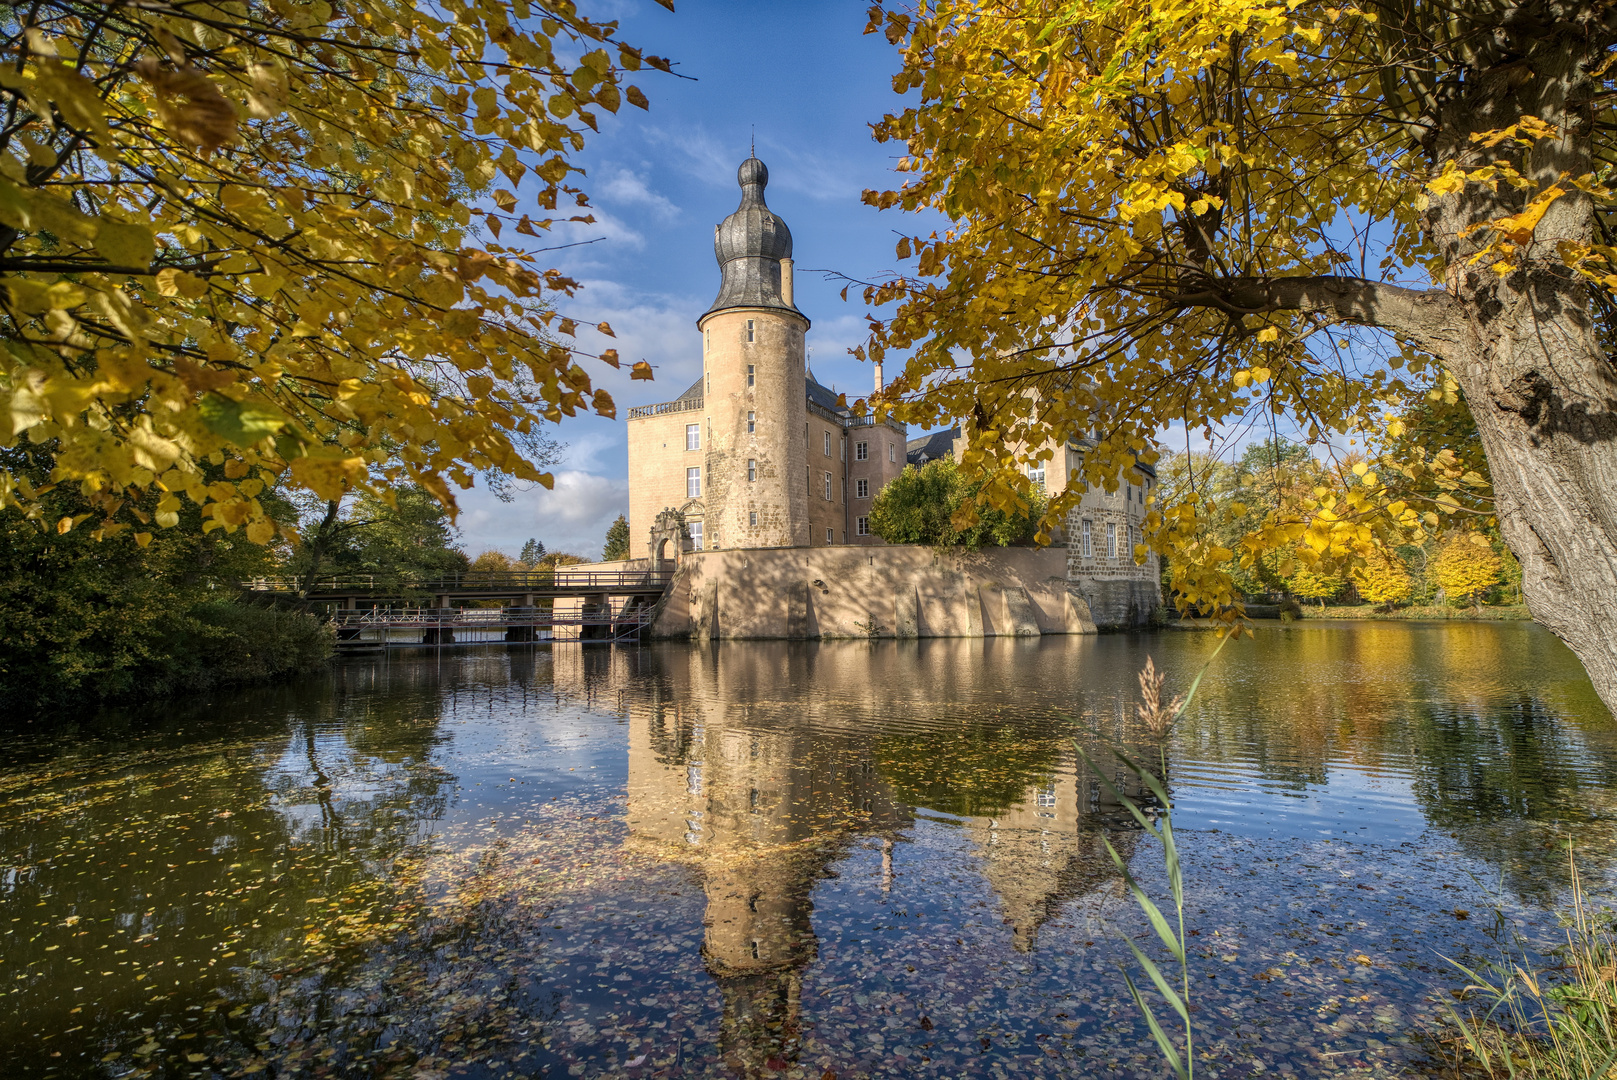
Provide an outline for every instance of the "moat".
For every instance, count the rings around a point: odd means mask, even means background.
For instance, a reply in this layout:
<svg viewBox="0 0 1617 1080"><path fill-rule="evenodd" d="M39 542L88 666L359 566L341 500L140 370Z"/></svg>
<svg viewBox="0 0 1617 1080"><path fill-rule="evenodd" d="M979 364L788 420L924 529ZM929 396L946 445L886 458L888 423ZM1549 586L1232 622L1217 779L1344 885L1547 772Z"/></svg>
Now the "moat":
<svg viewBox="0 0 1617 1080"><path fill-rule="evenodd" d="M1203 632L1020 639L623 646L507 646L346 659L315 682L88 717L11 718L0 754L0 1039L7 1077L112 1077L903 1076L1159 1076L1161 1068L1120 976L1124 937L1149 933L1103 850L1108 835L1150 889L1163 888L1160 850L1137 840L1076 759L1074 739L1137 746L1135 674L1150 654L1182 690L1216 643ZM1568 889L1567 840L1592 891L1609 897L1617 858L1617 730L1568 651L1533 624L1306 623L1266 627L1225 649L1167 747L1186 882L1204 1075L1388 1076L1424 1061L1435 1002L1463 982L1443 959L1497 955L1502 924L1547 947Z"/></svg>

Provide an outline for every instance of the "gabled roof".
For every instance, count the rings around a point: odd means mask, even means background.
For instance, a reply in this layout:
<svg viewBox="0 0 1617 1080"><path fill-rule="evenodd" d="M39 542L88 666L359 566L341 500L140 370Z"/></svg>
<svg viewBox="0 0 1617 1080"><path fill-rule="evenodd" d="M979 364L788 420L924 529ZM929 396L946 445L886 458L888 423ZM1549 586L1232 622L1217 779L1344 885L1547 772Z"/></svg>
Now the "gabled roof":
<svg viewBox="0 0 1617 1080"><path fill-rule="evenodd" d="M680 401L699 399L703 398L703 380L700 376L688 389L675 400Z"/></svg>
<svg viewBox="0 0 1617 1080"><path fill-rule="evenodd" d="M838 402L839 394L819 383L810 369L806 377L806 390L808 400L826 409L841 415L846 415L848 410Z"/></svg>
<svg viewBox="0 0 1617 1080"><path fill-rule="evenodd" d="M958 426L910 439L906 443L906 460L908 464L919 465L929 461L953 457L955 443L961 436L961 430Z"/></svg>

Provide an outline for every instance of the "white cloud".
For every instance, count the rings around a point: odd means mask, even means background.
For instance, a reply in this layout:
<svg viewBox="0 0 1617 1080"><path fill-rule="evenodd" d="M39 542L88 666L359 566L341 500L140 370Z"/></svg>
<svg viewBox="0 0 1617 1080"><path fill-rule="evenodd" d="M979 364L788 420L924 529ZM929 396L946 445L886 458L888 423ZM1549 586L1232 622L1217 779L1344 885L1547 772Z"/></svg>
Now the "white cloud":
<svg viewBox="0 0 1617 1080"><path fill-rule="evenodd" d="M496 549L515 556L528 538L538 538L550 551L568 551L598 561L607 531L617 515L628 513L628 490L626 478L602 476L575 468L555 472L553 489L538 487L516 492L511 503L503 503L481 488L462 495L460 519L461 545L472 557L486 549Z"/></svg>
<svg viewBox="0 0 1617 1080"><path fill-rule="evenodd" d="M665 220L673 219L679 215L680 209L673 202L649 188L645 179L635 172L620 168L611 173L598 188L601 197L610 202L626 205L646 206L658 217Z"/></svg>

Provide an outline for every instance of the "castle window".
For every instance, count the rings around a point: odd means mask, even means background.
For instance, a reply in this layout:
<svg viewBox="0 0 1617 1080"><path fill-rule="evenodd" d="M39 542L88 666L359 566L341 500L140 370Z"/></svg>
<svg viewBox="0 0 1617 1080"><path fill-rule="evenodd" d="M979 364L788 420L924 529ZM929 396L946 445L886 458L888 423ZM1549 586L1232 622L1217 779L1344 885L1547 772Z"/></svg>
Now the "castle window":
<svg viewBox="0 0 1617 1080"><path fill-rule="evenodd" d="M1081 549L1083 558L1089 558L1093 557L1092 532L1092 521L1084 518L1081 523Z"/></svg>
<svg viewBox="0 0 1617 1080"><path fill-rule="evenodd" d="M692 540L694 550L704 550L703 535L703 523L699 521L691 522L688 526Z"/></svg>
<svg viewBox="0 0 1617 1080"><path fill-rule="evenodd" d="M699 450L701 446L700 429L700 425L696 424L690 424L686 426L686 451L692 451Z"/></svg>
<svg viewBox="0 0 1617 1080"><path fill-rule="evenodd" d="M890 463L896 462L896 457L895 444L889 442L889 459Z"/></svg>
<svg viewBox="0 0 1617 1080"><path fill-rule="evenodd" d="M755 386L755 365L747 365L746 382L747 387L751 388Z"/></svg>
<svg viewBox="0 0 1617 1080"><path fill-rule="evenodd" d="M755 433L755 412L747 412L747 432L750 434Z"/></svg>
<svg viewBox="0 0 1617 1080"><path fill-rule="evenodd" d="M700 467L691 467L686 469L687 483L687 498L700 498L701 491Z"/></svg>
<svg viewBox="0 0 1617 1080"><path fill-rule="evenodd" d="M704 351L710 351L711 347L711 329L706 329L704 332Z"/></svg>
<svg viewBox="0 0 1617 1080"><path fill-rule="evenodd" d="M757 464L755 459L749 459L747 465L748 482L755 482L757 478Z"/></svg>
<svg viewBox="0 0 1617 1080"><path fill-rule="evenodd" d="M868 460L868 443L864 442L858 442L855 447L855 461L861 461Z"/></svg>
<svg viewBox="0 0 1617 1080"><path fill-rule="evenodd" d="M826 530L826 544L834 544L834 530L828 527Z"/></svg>
<svg viewBox="0 0 1617 1080"><path fill-rule="evenodd" d="M856 497L860 499L864 499L869 497L869 479L861 478L856 480Z"/></svg>
<svg viewBox="0 0 1617 1080"><path fill-rule="evenodd" d="M746 335L745 340L750 343L755 341L755 321L750 319L746 321Z"/></svg>
<svg viewBox="0 0 1617 1080"><path fill-rule="evenodd" d="M1027 474L1031 482L1038 488L1042 490L1045 485L1045 467L1043 463L1030 464L1027 468Z"/></svg>
<svg viewBox="0 0 1617 1080"><path fill-rule="evenodd" d="M826 471L824 475L823 494L826 501L832 500L832 473Z"/></svg>
<svg viewBox="0 0 1617 1080"><path fill-rule="evenodd" d="M865 536L870 535L869 524L869 518L865 516L856 518L856 534L860 536Z"/></svg>
<svg viewBox="0 0 1617 1080"><path fill-rule="evenodd" d="M1107 557L1110 559L1116 559L1117 555L1117 528L1115 523L1108 523L1107 528Z"/></svg>
<svg viewBox="0 0 1617 1080"><path fill-rule="evenodd" d="M831 457L832 447L832 436L829 431L825 431L823 443L824 451L824 456Z"/></svg>
<svg viewBox="0 0 1617 1080"><path fill-rule="evenodd" d="M758 523L758 515L756 511L749 512L749 526L756 527Z"/></svg>

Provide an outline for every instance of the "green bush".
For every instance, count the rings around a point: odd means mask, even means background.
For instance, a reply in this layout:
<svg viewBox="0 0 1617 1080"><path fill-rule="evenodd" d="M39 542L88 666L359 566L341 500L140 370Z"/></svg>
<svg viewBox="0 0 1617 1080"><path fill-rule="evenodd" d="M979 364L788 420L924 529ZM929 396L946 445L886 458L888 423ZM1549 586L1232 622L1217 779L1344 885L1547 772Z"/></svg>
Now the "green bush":
<svg viewBox="0 0 1617 1080"><path fill-rule="evenodd" d="M953 459L943 458L920 467L908 466L882 489L873 502L869 522L872 532L890 544L917 544L941 547L962 546L972 550L985 546L1007 546L1031 543L1044 508L1043 492L1036 492L1033 499L1018 513L989 508L978 507L979 522L963 531L955 528L951 518L965 500L980 492L987 481L968 485Z"/></svg>

